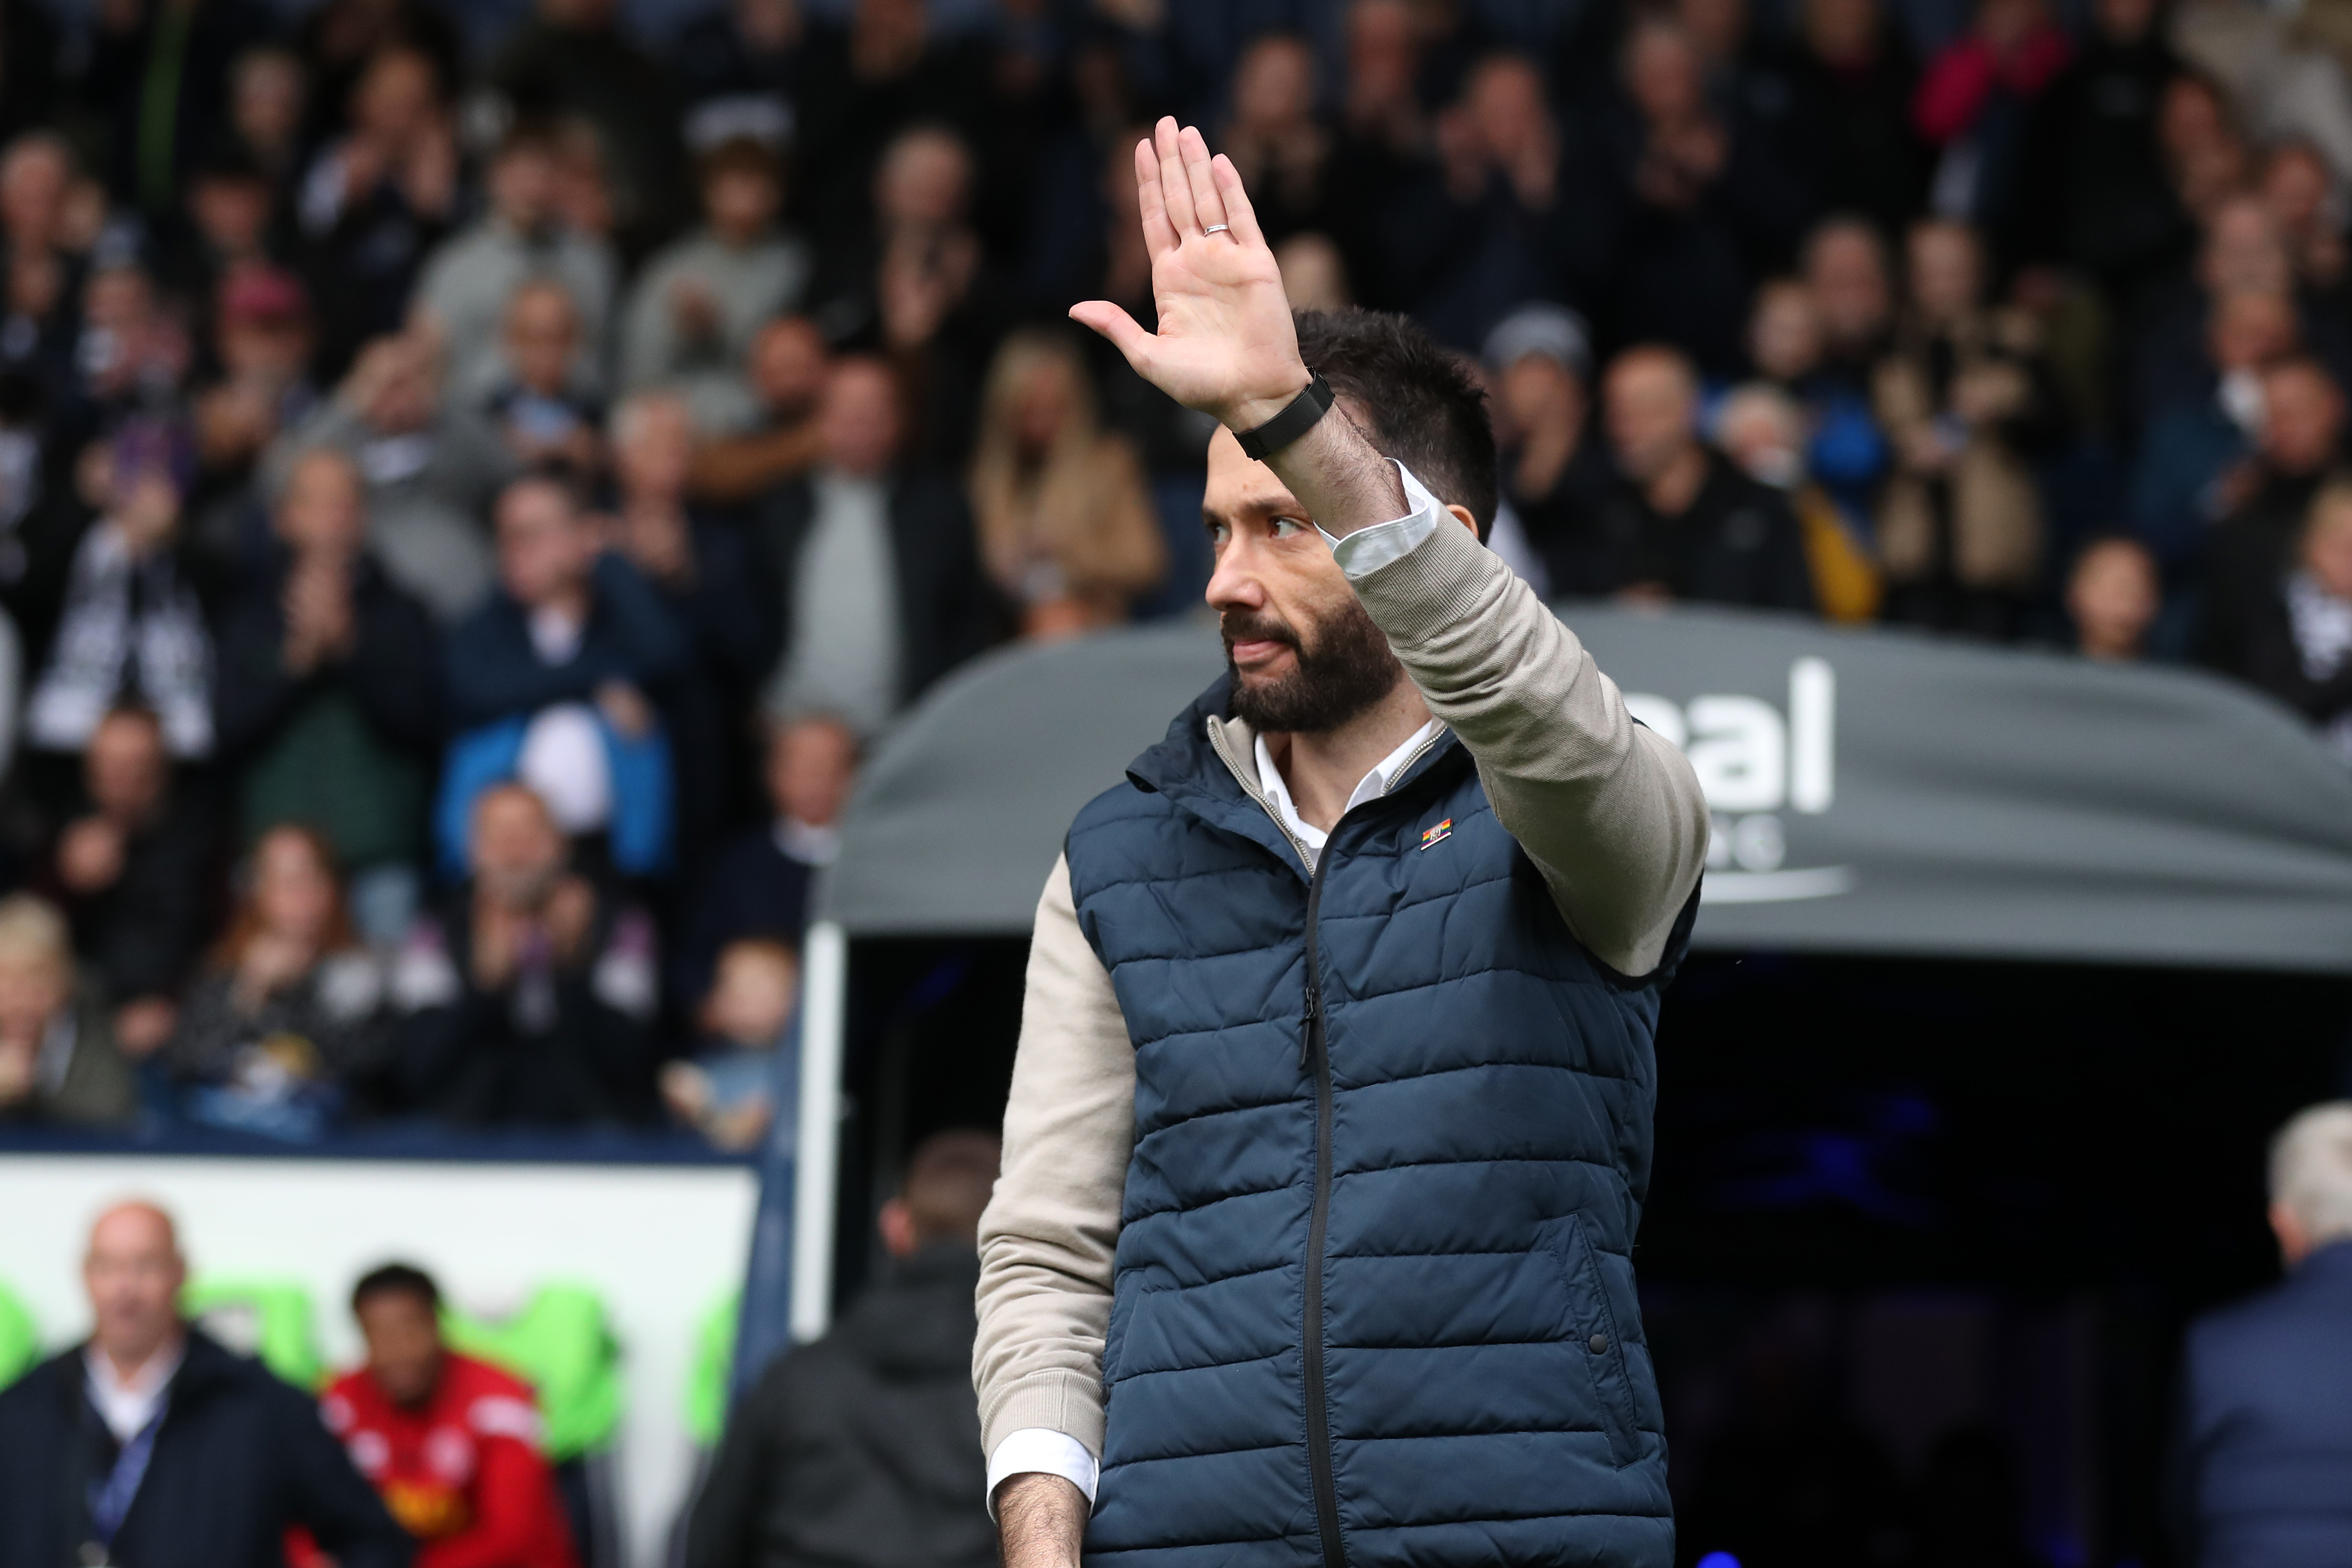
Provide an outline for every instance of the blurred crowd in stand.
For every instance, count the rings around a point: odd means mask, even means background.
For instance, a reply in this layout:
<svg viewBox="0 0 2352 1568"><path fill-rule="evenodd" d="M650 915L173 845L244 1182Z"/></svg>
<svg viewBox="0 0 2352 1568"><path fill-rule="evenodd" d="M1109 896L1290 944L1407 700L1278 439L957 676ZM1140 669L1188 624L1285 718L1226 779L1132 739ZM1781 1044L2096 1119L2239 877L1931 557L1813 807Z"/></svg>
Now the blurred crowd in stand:
<svg viewBox="0 0 2352 1568"><path fill-rule="evenodd" d="M1151 314L1129 150L1160 112L1201 124L1249 184L1296 306L1407 310L1484 375L1506 464L1496 549L1550 595L1712 602L2221 668L2276 694L2352 753L2352 482L2337 476L2352 349L2345 195L2352 172L2352 3L2158 0L683 0L624 24L614 0L545 0L510 17L435 0L113 0L72 11L0 0L0 577L8 764L0 816L0 1116L100 1125L180 1119L302 1141L368 1117L535 1125L685 1123L731 1147L758 1140L793 1029L805 900L865 748L939 678L987 647L1190 611L1209 571L1198 506L1208 429L1062 318L1085 297Z"/></svg>

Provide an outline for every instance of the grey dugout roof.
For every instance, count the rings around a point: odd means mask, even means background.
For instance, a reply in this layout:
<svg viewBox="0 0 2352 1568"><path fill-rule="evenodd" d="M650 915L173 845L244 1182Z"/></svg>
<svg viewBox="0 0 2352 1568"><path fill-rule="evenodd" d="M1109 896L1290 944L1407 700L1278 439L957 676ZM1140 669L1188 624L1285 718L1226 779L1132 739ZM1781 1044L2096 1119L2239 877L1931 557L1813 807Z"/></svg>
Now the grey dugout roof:
<svg viewBox="0 0 2352 1568"><path fill-rule="evenodd" d="M2063 656L1979 647L1882 629L1841 629L1774 616L1685 607L1663 613L1580 604L1560 609L1643 721L1684 745L1706 785L1717 828L1696 941L1703 948L2192 965L2352 973L2352 775L2296 718L2263 698L2193 670L2101 666ZM1134 629L992 655L939 686L876 750L845 821L839 859L819 890L819 912L849 935L1023 935L1073 814L1107 786L1223 668L1214 631L1188 623Z"/></svg>

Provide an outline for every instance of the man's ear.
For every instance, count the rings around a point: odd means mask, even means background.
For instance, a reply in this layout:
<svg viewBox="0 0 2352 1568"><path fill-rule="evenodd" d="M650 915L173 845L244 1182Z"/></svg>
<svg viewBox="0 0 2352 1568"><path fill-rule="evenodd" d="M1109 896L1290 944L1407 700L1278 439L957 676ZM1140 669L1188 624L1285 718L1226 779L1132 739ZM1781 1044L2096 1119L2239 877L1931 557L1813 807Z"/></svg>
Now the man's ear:
<svg viewBox="0 0 2352 1568"><path fill-rule="evenodd" d="M1478 537L1478 526L1473 513L1466 508L1461 505L1449 503L1445 510L1472 532L1474 538Z"/></svg>

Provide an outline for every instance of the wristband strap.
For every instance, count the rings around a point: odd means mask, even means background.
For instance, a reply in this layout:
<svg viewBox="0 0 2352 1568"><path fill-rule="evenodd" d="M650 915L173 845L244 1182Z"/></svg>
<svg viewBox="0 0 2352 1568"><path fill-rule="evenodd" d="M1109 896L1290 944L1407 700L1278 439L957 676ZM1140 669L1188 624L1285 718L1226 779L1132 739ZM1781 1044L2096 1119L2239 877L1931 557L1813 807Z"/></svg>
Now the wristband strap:
<svg viewBox="0 0 2352 1568"><path fill-rule="evenodd" d="M1320 373L1314 373L1307 387L1274 417L1249 431L1234 433L1244 453L1255 461L1261 461L1300 438L1326 415L1334 404L1334 391Z"/></svg>

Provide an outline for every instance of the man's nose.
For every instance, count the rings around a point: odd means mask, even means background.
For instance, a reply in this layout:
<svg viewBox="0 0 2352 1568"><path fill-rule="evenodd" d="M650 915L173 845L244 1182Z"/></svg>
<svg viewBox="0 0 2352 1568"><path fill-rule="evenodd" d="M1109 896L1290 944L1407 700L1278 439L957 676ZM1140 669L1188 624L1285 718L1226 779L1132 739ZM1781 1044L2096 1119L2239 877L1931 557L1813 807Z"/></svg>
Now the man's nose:
<svg viewBox="0 0 2352 1568"><path fill-rule="evenodd" d="M1267 597L1256 569L1255 545L1245 537L1234 537L1217 553L1214 568L1204 595L1207 605L1221 611L1229 608L1258 609L1266 605Z"/></svg>

